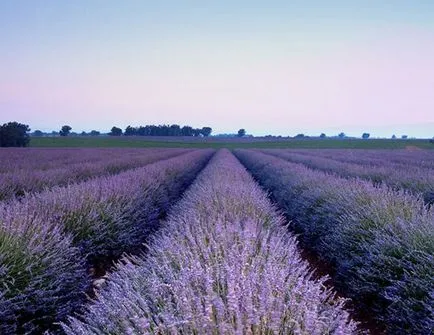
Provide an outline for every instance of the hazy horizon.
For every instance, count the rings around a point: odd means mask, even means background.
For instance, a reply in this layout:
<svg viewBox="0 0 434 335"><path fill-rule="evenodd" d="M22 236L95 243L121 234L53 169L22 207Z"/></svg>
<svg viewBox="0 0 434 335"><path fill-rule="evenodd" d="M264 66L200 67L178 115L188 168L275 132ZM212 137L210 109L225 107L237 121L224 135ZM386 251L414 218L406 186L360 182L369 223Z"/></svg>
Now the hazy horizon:
<svg viewBox="0 0 434 335"><path fill-rule="evenodd" d="M192 1L161 1L157 3L144 1L78 1L67 3L48 1L2 1L0 5L0 123L17 120L44 131L58 130L66 123L76 131L95 129L106 132L113 126L156 124L187 124L196 127L211 126L214 133L233 133L244 127L252 135L294 135L298 133L313 135L323 132L331 136L342 131L351 136L360 136L363 131L379 137L407 135L411 137L432 138L434 133L434 2L422 1L415 3L396 1L392 4L380 4L376 1L366 1L350 4L343 1L291 1L269 1L266 6L258 1L221 2L209 4Z"/></svg>

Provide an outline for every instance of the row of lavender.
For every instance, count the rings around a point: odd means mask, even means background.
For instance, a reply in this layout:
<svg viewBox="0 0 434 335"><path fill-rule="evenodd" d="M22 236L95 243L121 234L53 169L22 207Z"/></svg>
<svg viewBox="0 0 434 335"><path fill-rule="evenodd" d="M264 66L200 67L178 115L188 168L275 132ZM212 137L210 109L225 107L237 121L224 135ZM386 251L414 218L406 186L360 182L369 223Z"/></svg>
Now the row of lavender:
<svg viewBox="0 0 434 335"><path fill-rule="evenodd" d="M133 168L143 166L147 164L179 155L190 151L183 149L129 149L124 151L117 149L61 149L63 151L47 149L6 149L0 151L0 159L2 167L2 173L0 173L0 201L23 195L30 192L37 192L55 185L65 185L88 179L96 176L113 174Z"/></svg>
<svg viewBox="0 0 434 335"><path fill-rule="evenodd" d="M314 281L306 262L301 260L295 239L288 233L283 221L258 185L231 153L227 151L219 151L172 211L168 221L159 233L155 235L146 258L127 257L118 265L118 269L110 276L107 286L100 291L96 303L90 306L82 317L72 317L63 327L67 334L292 334L351 334L356 332L356 327L343 308L343 301L334 297L331 291L324 289L324 278Z"/></svg>
<svg viewBox="0 0 434 335"><path fill-rule="evenodd" d="M86 299L84 292L90 292L91 280L88 269L103 261L109 262L117 258L124 252L134 252L145 242L151 232L156 229L159 219L173 202L192 181L213 154L212 150L188 152L182 155L112 176L99 177L88 181L63 187L56 186L49 190L29 195L22 199L0 203L0 309L0 334L26 333L39 334L45 329L52 328L55 321L62 321L68 315L80 309Z"/></svg>
<svg viewBox="0 0 434 335"><path fill-rule="evenodd" d="M290 150L298 153L319 156L327 158L331 158L340 161L351 163L371 165L381 166L387 163L399 166L406 166L411 165L430 169L434 169L434 150L423 150L419 149L409 150L364 150L356 149L358 150L340 149L317 149L311 150Z"/></svg>
<svg viewBox="0 0 434 335"><path fill-rule="evenodd" d="M0 173L15 172L19 170L47 170L83 163L99 162L109 158L130 159L143 155L152 154L166 149L144 148L1 148L0 153Z"/></svg>
<svg viewBox="0 0 434 335"><path fill-rule="evenodd" d="M72 148L74 149L63 148L59 149L55 148L11 148L2 148L0 151L0 160L2 163L0 166L0 173L11 172L23 169L39 169L44 170L54 168L58 165L64 165L83 162L91 162L99 159L100 155L95 155L96 149L90 149Z"/></svg>
<svg viewBox="0 0 434 335"><path fill-rule="evenodd" d="M301 163L311 168L333 173L346 178L353 178L355 177L370 180L376 185L381 184L386 184L390 187L407 190L418 196L422 195L426 203L430 204L434 203L434 169L427 167L420 167L419 163L415 162L406 164L402 163L391 162L387 159L393 154L386 155L380 164L380 158L373 160L371 158L365 157L362 150L357 156L359 161L342 150L335 152L333 158L325 157L320 151L310 152L304 151L274 150L263 150L262 152L268 153L295 163ZM423 151L423 155L427 155L429 158L429 153ZM427 159L426 162L432 162Z"/></svg>
<svg viewBox="0 0 434 335"><path fill-rule="evenodd" d="M156 149L144 149L96 148L64 148L60 149L48 148L2 148L0 151L0 160L2 163L0 166L0 174L13 172L36 171L42 171L53 170L70 166L77 167L81 164L97 163L109 159L122 159L127 160L158 152Z"/></svg>
<svg viewBox="0 0 434 335"><path fill-rule="evenodd" d="M395 334L429 334L434 326L433 312L434 306L434 209L426 206L423 201L403 191L397 191L383 186L375 187L372 183L358 179L345 179L259 152L244 150L236 150L236 155L249 170L264 186L272 192L273 197L285 213L293 222L305 245L316 251L320 257L334 265L336 273L336 284L343 288L361 307L370 309L378 319L386 324L388 331Z"/></svg>

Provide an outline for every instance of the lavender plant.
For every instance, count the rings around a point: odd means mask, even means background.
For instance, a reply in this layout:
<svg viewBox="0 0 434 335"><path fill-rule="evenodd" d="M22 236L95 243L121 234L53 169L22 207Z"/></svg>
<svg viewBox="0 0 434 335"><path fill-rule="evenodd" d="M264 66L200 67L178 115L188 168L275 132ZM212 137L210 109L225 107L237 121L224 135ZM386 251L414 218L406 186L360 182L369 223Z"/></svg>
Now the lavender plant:
<svg viewBox="0 0 434 335"><path fill-rule="evenodd" d="M165 226L153 239L147 257L126 257L110 277L107 286L100 291L96 302L80 317L71 317L68 324L62 324L66 334L291 334L356 334L356 326L343 308L344 300L335 298L332 292L324 288L324 278L314 281L306 262L301 260L295 238L289 234L283 224L283 220L251 177L233 156L227 151L220 151L199 176L180 202L173 209Z"/></svg>
<svg viewBox="0 0 434 335"><path fill-rule="evenodd" d="M402 167L414 166L429 169L434 169L434 152L427 150L395 150L363 150L359 149L355 150L345 149L325 149L311 150L291 150L291 152L295 152L299 154L313 155L332 159L343 162L361 164L365 165L384 166L384 165Z"/></svg>
<svg viewBox="0 0 434 335"><path fill-rule="evenodd" d="M434 203L434 172L432 169L422 168L413 164L393 164L384 159L382 165L369 164L364 164L353 162L344 162L329 158L322 157L304 152L301 154L293 151L279 150L263 150L264 153L271 154L289 161L303 164L311 168L331 173L348 178L362 178L372 181L375 185L382 184L386 184L390 187L407 190L416 195L422 194L426 203Z"/></svg>
<svg viewBox="0 0 434 335"><path fill-rule="evenodd" d="M94 262L105 256L110 261L126 251L132 251L143 243L158 222L159 217L193 180L212 155L212 150L198 150L181 156L159 162L114 176L97 178L83 183L60 187L0 205L0 277L2 284L0 288L0 330L5 333L40 333L45 329L52 327L53 321L61 321L66 315L78 310L83 303L90 281L86 273L88 269L86 262Z"/></svg>
<svg viewBox="0 0 434 335"><path fill-rule="evenodd" d="M24 170L38 170L45 171L73 165L102 162L111 159L123 160L128 161L142 158L146 156L153 155L159 152L185 152L189 149L180 149L128 148L33 148L29 148L0 148L0 160L2 164L0 167L0 174L5 173Z"/></svg>
<svg viewBox="0 0 434 335"><path fill-rule="evenodd" d="M198 150L193 152L128 171L113 176L96 178L82 183L69 185L65 187L55 187L42 193L32 194L23 199L0 204L0 222L7 220L7 225L22 225L22 220L31 224L32 220L44 221L47 226L61 226L64 232L72 234L74 245L79 247L83 254L92 259L101 257L116 258L126 251L130 251L140 245L158 223L158 219L168 208L173 200L180 196L183 190L192 182L196 175L209 159L213 150Z"/></svg>
<svg viewBox="0 0 434 335"><path fill-rule="evenodd" d="M262 184L272 192L273 196L280 206L293 221L305 244L311 247L323 258L336 266L336 283L346 289L350 296L361 305L376 313L376 317L383 322L391 333L428 334L433 328L432 309L433 311L434 273L433 259L434 251L434 210L425 206L422 200L403 191L398 192L383 186L374 187L372 183L355 179L345 179L329 174L309 169L303 165L291 163L275 157L258 152L237 150L236 155Z"/></svg>
<svg viewBox="0 0 434 335"><path fill-rule="evenodd" d="M3 222L0 227L0 334L39 334L48 329L56 329L53 322L63 320L74 311L80 310L86 299L84 292L89 289L89 282L84 261L78 250L71 245L71 238L62 234L59 228L53 227L47 227L43 221L33 220L31 226L25 222L21 225L8 225Z"/></svg>
<svg viewBox="0 0 434 335"><path fill-rule="evenodd" d="M16 196L21 197L30 192L38 192L53 186L61 186L86 180L98 176L115 174L130 169L142 166L161 160L177 156L192 150L174 149L157 150L153 149L133 149L122 151L118 149L72 149L60 151L48 149L9 149L4 150L9 154L8 156L0 149L1 162L7 170L0 174L0 200L6 200Z"/></svg>

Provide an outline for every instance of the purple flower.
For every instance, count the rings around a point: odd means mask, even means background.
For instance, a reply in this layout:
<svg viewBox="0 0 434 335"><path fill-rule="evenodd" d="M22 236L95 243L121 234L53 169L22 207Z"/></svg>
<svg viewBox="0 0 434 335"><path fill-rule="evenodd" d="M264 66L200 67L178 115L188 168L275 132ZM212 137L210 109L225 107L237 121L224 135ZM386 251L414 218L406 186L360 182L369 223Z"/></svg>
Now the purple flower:
<svg viewBox="0 0 434 335"><path fill-rule="evenodd" d="M427 207L422 199L402 189L398 190L383 185L375 185L370 181L354 178L341 178L335 174L348 172L338 162L334 163L330 159L324 160L308 154L295 154L285 151L273 151L273 156L256 151L236 150L236 155L262 185L271 192L273 198L293 222L293 226L306 246L317 252L319 256L334 265L336 272L335 281L346 290L348 296L355 300L360 306L371 309L379 320L383 321L389 332L423 334L429 333L433 326L432 313L434 306L431 297L434 287L434 269L432 261L434 254L434 211L432 207ZM360 170L354 175L370 169L360 166ZM323 168L334 174L319 171ZM397 173L389 169L391 177ZM274 156L283 156L290 162ZM314 167L319 169L315 171L305 165Z"/></svg>
<svg viewBox="0 0 434 335"><path fill-rule="evenodd" d="M301 260L295 238L288 233L282 218L253 179L230 152L223 150L218 152L178 203L173 207L163 228L152 238L148 254L144 257L125 258L110 276L107 286L101 290L98 299L81 318L71 317L68 324L62 324L66 334L103 334L132 332L136 334L161 333L165 334L186 333L262 334L267 333L349 334L356 333L356 326L343 307L344 300L335 298L332 293L324 289L324 279L313 280L307 263Z"/></svg>

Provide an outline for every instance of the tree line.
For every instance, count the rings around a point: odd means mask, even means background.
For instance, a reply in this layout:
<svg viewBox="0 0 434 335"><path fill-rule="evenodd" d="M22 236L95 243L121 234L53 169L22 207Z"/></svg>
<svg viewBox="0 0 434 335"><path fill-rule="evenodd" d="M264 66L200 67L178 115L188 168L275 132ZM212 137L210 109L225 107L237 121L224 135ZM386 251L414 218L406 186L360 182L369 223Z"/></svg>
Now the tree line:
<svg viewBox="0 0 434 335"><path fill-rule="evenodd" d="M175 124L171 125L150 125L134 127L130 125L123 131L120 127L113 126L107 135L112 136L188 136L202 136L207 137L211 135L212 131L211 127L194 128L190 126L181 126ZM77 136L97 136L102 134L99 131L93 130L88 133L83 131L80 134L72 132L72 127L68 125L63 125L59 132L52 132L51 135L68 136L72 135ZM31 136L45 136L43 132L36 130Z"/></svg>
<svg viewBox="0 0 434 335"><path fill-rule="evenodd" d="M136 127L128 126L125 130L123 134L126 136L194 136L196 137L201 136L208 137L212 132L212 128L210 127L194 128L190 126L186 125L182 127L176 124L170 125L148 125ZM117 127L113 127L109 135L117 136L122 135Z"/></svg>
<svg viewBox="0 0 434 335"><path fill-rule="evenodd" d="M212 131L211 127L194 128L188 125L182 126L175 124L170 125L150 125L134 127L129 125L124 131L120 128L115 126L111 128L111 131L106 135L115 136L182 136L207 137L211 135ZM30 126L16 122L9 122L0 126L0 147L27 147L30 141ZM70 131L73 129L69 125L65 125L58 131L54 131L48 134L44 133L39 130L35 130L31 135L36 137L48 135L61 136L79 135L84 136L98 136L102 134L99 131L93 130L88 133L84 132L78 134ZM236 134L228 134L227 138L235 136L242 137L247 136L245 129L239 129ZM292 138L298 139L310 137L303 134L298 134ZM370 136L370 133L363 133L362 138L367 140ZM342 139L348 137L342 132L337 137ZM328 137L323 133L318 137L322 139ZM407 135L402 135L401 139L407 139ZM434 144L434 138L429 141ZM275 137L275 136L268 135L264 137ZM397 138L394 134L391 139ZM278 135L276 138L281 138Z"/></svg>

